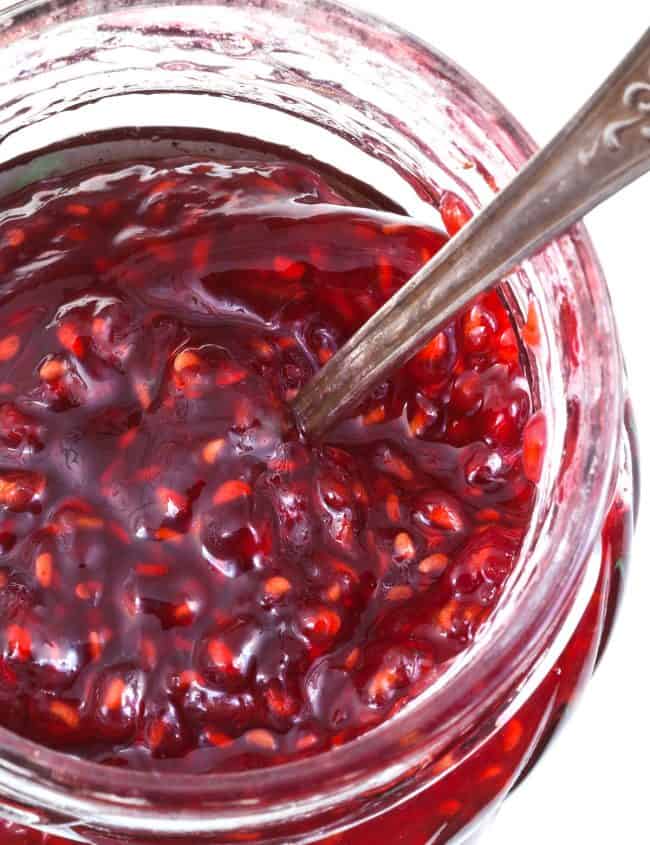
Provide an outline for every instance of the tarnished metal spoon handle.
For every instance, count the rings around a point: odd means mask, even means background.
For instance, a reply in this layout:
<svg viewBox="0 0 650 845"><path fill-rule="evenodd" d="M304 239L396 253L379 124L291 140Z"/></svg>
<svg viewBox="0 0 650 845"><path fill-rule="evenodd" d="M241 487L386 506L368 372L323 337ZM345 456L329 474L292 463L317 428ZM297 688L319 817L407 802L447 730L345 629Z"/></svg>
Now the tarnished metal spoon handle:
<svg viewBox="0 0 650 845"><path fill-rule="evenodd" d="M536 154L505 189L377 312L312 379L293 402L296 418L306 435L317 438L361 400L379 382L410 357L460 308L508 274L516 265L581 218L595 206L650 168L650 28L598 91L549 144Z"/></svg>

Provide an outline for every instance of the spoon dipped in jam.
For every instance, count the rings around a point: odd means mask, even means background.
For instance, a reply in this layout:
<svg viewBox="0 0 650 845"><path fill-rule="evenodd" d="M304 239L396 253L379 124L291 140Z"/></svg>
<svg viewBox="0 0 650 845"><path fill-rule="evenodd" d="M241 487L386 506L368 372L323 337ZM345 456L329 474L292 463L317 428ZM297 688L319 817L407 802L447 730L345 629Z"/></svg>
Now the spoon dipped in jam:
<svg viewBox="0 0 650 845"><path fill-rule="evenodd" d="M480 293L492 287L523 260L584 216L587 212L650 169L650 33L649 29L588 102L497 196L387 302L349 340L300 393L293 405L301 430L317 439L391 372L405 362L459 311Z"/></svg>

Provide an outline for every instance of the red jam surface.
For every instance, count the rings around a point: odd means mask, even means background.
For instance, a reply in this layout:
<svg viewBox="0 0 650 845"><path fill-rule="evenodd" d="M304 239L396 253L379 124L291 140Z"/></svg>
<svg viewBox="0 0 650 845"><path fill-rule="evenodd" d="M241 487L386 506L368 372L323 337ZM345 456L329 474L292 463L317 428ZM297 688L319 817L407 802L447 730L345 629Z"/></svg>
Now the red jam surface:
<svg viewBox="0 0 650 845"><path fill-rule="evenodd" d="M293 423L289 402L355 329L448 240L442 232L396 215L362 207L304 165L251 159L247 161L174 160L107 165L47 181L10 199L0 210L0 723L41 743L112 765L205 773L271 765L338 746L390 717L464 649L493 608L514 565L529 520L543 446L543 418L534 416L515 331L497 292L480 298L319 445L303 442ZM440 207L452 233L468 212L449 194Z"/></svg>

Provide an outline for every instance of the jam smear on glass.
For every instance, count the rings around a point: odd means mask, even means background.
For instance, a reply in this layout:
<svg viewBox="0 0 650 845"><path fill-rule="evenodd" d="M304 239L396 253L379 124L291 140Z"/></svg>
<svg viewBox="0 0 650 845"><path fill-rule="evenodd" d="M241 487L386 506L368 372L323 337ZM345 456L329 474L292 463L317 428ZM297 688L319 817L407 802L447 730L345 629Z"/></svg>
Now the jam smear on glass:
<svg viewBox="0 0 650 845"><path fill-rule="evenodd" d="M392 213L362 206L316 171L297 163L250 158L223 162L189 157L94 166L73 175L51 178L4 201L0 222L0 723L33 740L98 762L127 767L200 773L270 766L339 746L391 717L465 649L498 601L504 580L512 573L530 517L544 448L544 418L534 411L515 328L497 291L479 298L321 443L307 443L295 428L289 405L301 388L353 332L447 241L447 233ZM439 206L451 235L469 215L462 202L447 192Z"/></svg>

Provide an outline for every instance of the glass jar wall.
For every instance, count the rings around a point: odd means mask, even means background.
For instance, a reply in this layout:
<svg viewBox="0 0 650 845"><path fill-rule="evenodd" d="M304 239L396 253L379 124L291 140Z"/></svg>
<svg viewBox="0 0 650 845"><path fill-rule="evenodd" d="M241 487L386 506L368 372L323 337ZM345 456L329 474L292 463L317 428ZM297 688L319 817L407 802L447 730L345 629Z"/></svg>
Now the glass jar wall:
<svg viewBox="0 0 650 845"><path fill-rule="evenodd" d="M321 843L352 845L376 841L428 845L473 837L507 793L533 764L593 670L616 611L630 538L634 496L634 455L622 362L605 283L584 230L579 226L526 264L503 285L503 293L524 345L537 404L545 410L548 441L538 500L518 569L488 625L461 658L407 709L361 739L318 757L244 775L159 777L141 772L129 774L75 759L1 730L0 792L8 842L59 845L59 841L184 843L195 837L208 843ZM150 158L216 150L225 136L245 144L290 148L338 177L371 187L405 213L437 225L442 194L450 191L478 210L532 153L531 142L498 102L453 64L422 43L388 25L327 2L224 2L173 6L104 2L20 3L0 15L0 191L3 195L103 159L111 132L132 130L127 144L110 143L111 161L132 155L134 147ZM534 302L539 327L530 333L530 304Z"/></svg>

